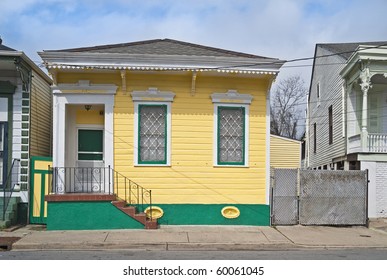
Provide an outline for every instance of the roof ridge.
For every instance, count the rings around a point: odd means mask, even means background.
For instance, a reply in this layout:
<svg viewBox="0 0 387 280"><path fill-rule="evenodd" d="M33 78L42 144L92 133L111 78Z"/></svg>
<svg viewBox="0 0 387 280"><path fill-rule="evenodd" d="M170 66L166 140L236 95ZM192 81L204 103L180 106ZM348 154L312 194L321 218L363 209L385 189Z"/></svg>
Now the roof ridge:
<svg viewBox="0 0 387 280"><path fill-rule="evenodd" d="M346 59L348 59L357 49L360 45L364 45L373 46L371 45L380 46L387 46L387 41L371 41L369 42L356 42L334 43L317 43L316 46L325 49L342 57Z"/></svg>

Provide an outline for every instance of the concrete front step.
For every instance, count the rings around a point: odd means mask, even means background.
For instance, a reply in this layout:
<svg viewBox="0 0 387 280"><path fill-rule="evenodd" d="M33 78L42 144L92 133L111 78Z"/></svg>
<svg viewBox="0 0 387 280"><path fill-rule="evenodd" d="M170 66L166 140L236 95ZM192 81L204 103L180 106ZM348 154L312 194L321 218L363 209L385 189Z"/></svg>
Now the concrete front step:
<svg viewBox="0 0 387 280"><path fill-rule="evenodd" d="M126 202L124 201L112 201L112 204L121 211L123 212L137 221L141 223L145 226L145 229L157 229L158 227L157 219L153 219L153 220L148 219L145 213L137 213L137 211L136 207L132 206L127 206Z"/></svg>

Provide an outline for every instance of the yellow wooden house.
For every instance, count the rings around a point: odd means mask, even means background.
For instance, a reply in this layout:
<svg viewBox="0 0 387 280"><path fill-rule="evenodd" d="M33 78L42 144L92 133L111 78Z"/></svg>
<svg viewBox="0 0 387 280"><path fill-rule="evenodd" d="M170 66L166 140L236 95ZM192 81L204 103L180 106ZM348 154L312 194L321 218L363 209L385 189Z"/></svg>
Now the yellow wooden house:
<svg viewBox="0 0 387 280"><path fill-rule="evenodd" d="M270 144L269 121L269 90L284 61L276 59L167 39L159 39L139 42L71 49L43 51L39 53L54 81L52 90L54 103L53 172L53 187L46 199L48 203L48 229L81 229L126 228L154 228L160 225L269 225L269 177L270 163L268 153Z"/></svg>

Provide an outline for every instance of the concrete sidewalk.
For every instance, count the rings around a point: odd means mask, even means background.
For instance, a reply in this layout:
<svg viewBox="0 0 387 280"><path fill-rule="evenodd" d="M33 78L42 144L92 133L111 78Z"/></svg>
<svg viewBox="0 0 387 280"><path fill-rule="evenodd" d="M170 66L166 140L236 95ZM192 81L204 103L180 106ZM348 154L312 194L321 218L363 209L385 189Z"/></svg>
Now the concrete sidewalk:
<svg viewBox="0 0 387 280"><path fill-rule="evenodd" d="M387 248L387 232L383 226L371 228L361 227L341 227L305 226L255 227L251 226L164 226L156 230L103 230L81 231L45 231L43 227L29 225L11 232L0 231L0 237L20 237L20 239L12 245L12 250L81 250L108 249L153 250L283 250L313 248ZM381 225L387 226L386 222Z"/></svg>

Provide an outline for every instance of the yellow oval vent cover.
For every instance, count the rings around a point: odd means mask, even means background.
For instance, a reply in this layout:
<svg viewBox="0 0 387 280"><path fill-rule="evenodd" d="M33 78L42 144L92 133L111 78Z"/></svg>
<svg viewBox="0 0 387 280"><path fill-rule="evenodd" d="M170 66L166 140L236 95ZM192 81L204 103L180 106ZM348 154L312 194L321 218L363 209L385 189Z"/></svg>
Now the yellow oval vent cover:
<svg viewBox="0 0 387 280"><path fill-rule="evenodd" d="M240 211L237 207L233 206L225 206L221 211L222 216L226 217L224 218L233 219L239 217L240 213Z"/></svg>
<svg viewBox="0 0 387 280"><path fill-rule="evenodd" d="M155 219L161 218L163 216L164 212L162 209L162 208L156 206L152 206L152 212L150 207L147 207L144 211L147 217L150 218L152 214L152 218Z"/></svg>

